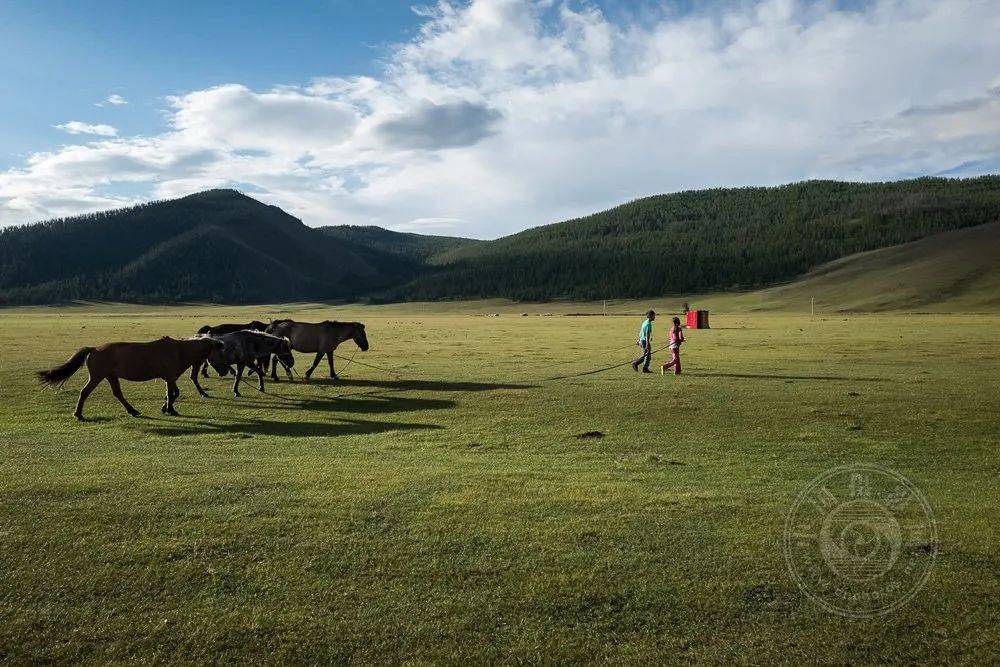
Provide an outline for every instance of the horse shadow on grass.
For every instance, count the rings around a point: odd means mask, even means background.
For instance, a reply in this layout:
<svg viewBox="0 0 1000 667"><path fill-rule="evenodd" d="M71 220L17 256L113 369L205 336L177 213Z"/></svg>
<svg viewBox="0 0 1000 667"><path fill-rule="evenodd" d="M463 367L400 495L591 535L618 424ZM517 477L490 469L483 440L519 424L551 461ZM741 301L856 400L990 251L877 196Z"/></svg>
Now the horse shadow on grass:
<svg viewBox="0 0 1000 667"><path fill-rule="evenodd" d="M212 434L240 436L325 437L374 434L397 431L438 430L443 428L442 425L398 422L364 420L346 417L331 422L294 420L238 419L214 417L210 420L198 418L181 418L168 419L157 417L150 417L149 419L166 425L149 427L148 432L167 437L175 436Z"/></svg>
<svg viewBox="0 0 1000 667"><path fill-rule="evenodd" d="M500 390L535 389L536 385L509 383L496 383L465 381L403 379L381 380L362 378L342 378L335 380L328 378L313 378L309 384L333 387L363 387L393 391L427 391L450 392L480 392Z"/></svg>
<svg viewBox="0 0 1000 667"><path fill-rule="evenodd" d="M310 383L322 392L310 397L282 395L279 383L269 383L267 393L244 394L240 399L228 399L214 394L209 400L233 401L240 408L293 411L300 415L289 414L287 420L274 420L255 418L237 418L221 416L208 418L174 418L146 417L156 423L148 432L164 436L208 434L254 435L304 437L375 434L384 432L441 429L442 425L360 419L358 415L386 415L396 413L452 409L458 404L452 399L407 397L397 395L406 391L479 392L508 389L527 389L535 386L522 384L423 380L375 380L350 378L337 380L315 379ZM335 421L322 421L308 418L310 413L336 413Z"/></svg>
<svg viewBox="0 0 1000 667"><path fill-rule="evenodd" d="M388 414L392 413L447 409L457 406L455 401L446 399L401 397L402 396L387 396L384 391L376 393L365 392L354 394L308 397L291 397L273 393L260 395L259 399L244 396L236 400L236 405L247 408L275 410L334 412L341 414ZM269 400L262 397L269 396Z"/></svg>

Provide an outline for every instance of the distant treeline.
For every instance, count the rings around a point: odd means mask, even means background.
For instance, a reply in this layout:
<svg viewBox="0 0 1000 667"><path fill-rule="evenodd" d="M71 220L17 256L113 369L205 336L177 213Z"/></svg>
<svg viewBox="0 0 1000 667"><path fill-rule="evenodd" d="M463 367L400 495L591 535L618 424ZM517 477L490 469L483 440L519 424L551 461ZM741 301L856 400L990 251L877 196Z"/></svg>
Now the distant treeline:
<svg viewBox="0 0 1000 667"><path fill-rule="evenodd" d="M796 277L821 263L861 251L903 243L939 232L1000 220L1000 176L960 180L927 178L899 182L864 184L818 181L771 188L717 189L648 197L591 216L537 228L490 242L405 234L374 227L337 226L313 229L279 209L231 190L213 190L169 201L0 230L0 304L51 303L79 300L150 302L203 301L234 303L351 299L396 300L497 297L526 300L640 297L758 287Z"/></svg>
<svg viewBox="0 0 1000 667"><path fill-rule="evenodd" d="M943 231L1000 220L1000 177L992 176L961 180L932 178L886 183L805 182L781 187L702 190L643 198L591 216L529 230L491 242L450 250L436 257L439 267L404 286L381 294L385 300L493 297L499 296L522 300L619 298L754 288L795 277L824 262L861 251L903 243Z"/></svg>

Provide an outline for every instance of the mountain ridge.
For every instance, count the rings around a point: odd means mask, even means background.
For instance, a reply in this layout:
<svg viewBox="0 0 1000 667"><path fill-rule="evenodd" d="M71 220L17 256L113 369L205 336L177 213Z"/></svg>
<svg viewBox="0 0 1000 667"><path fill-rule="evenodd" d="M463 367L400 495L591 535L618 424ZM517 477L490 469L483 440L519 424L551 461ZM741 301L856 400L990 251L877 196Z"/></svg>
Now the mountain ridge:
<svg viewBox="0 0 1000 667"><path fill-rule="evenodd" d="M781 285L833 260L1000 220L1000 176L963 179L926 178L885 183L803 182L768 188L724 188L655 195L575 219L537 227L491 241L397 232L379 227L339 225L312 228L278 208L232 190L213 190L128 208L0 230L0 304L51 303L76 300L100 300L146 302L203 301L242 303L317 300L370 300L375 302L500 297L526 301L561 299L642 298L668 294L743 291Z"/></svg>

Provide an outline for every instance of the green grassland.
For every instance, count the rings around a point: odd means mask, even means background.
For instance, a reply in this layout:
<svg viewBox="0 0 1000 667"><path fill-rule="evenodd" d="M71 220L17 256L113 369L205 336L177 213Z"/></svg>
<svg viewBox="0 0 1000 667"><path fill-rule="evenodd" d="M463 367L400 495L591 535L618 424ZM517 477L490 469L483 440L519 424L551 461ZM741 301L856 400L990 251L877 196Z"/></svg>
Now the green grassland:
<svg viewBox="0 0 1000 667"><path fill-rule="evenodd" d="M997 314L851 314L754 311L748 297L710 299L713 329L689 332L683 377L639 376L626 367L564 380L545 380L628 360L644 303L611 302L609 317L570 317L571 312L602 312L604 304L521 305L497 302L361 307L147 307L99 305L0 310L0 658L10 662L457 661L794 662L996 661L999 657L1000 535L997 528L1000 385ZM941 546L932 578L912 602L883 618L854 621L825 613L799 591L787 573L780 548L785 516L797 493L818 473L844 463L876 463L899 471L923 489L936 515ZM278 317L364 320L373 349L354 360L392 369L394 374L342 360L343 381L331 384L322 365L313 383L271 383L263 395L250 382L238 401L230 396L230 379L208 379L205 401L181 378L180 418L161 416L162 383L124 383L125 394L144 416L128 418L104 384L89 398L85 424L71 418L82 374L58 392L38 387L32 371L60 363L81 345L192 334L203 323ZM666 312L680 305L664 298L653 303Z"/></svg>

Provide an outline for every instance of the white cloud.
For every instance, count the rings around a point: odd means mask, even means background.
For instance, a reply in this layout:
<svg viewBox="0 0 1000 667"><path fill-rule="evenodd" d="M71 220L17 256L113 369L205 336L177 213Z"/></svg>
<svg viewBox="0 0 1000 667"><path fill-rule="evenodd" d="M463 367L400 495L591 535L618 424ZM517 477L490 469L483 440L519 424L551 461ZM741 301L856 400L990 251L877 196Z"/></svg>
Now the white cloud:
<svg viewBox="0 0 1000 667"><path fill-rule="evenodd" d="M337 145L350 137L358 121L358 114L351 105L320 96L304 94L294 90L282 90L264 93L256 93L241 85L225 85L170 98L174 110L172 122L177 131L189 139L203 144L236 149L255 149L301 154Z"/></svg>
<svg viewBox="0 0 1000 667"><path fill-rule="evenodd" d="M475 0L469 4L440 3L423 11L424 23L416 38L393 49L381 77L316 78L307 85L256 91L235 83L169 98L170 130L160 135L107 140L34 154L19 168L0 173L0 225L116 205L142 191L149 197L176 196L212 186L250 184L261 198L284 207L310 224L375 224L402 229L446 229L450 233L491 236L586 213L638 196L687 188L787 182L807 178L889 179L927 173L968 173L997 164L1000 149L999 12L986 0L879 0L850 11L826 1L780 0L702 5L692 14L645 14L639 23L611 22L593 5L559 1Z"/></svg>
<svg viewBox="0 0 1000 667"><path fill-rule="evenodd" d="M89 134L107 137L113 137L117 135L117 131L114 127L103 124L90 124L78 121L70 121L66 123L57 125L55 127L73 135L82 134Z"/></svg>
<svg viewBox="0 0 1000 667"><path fill-rule="evenodd" d="M98 106L103 106L104 104L108 104L114 106L118 106L128 104L127 100L124 99L121 95L117 94L112 94L105 99L102 103L98 103Z"/></svg>

